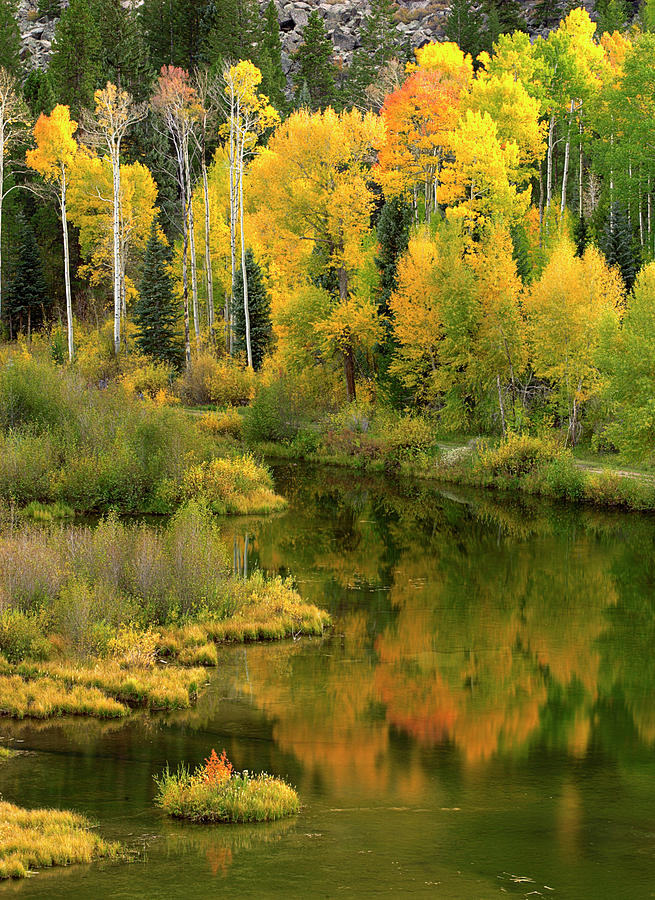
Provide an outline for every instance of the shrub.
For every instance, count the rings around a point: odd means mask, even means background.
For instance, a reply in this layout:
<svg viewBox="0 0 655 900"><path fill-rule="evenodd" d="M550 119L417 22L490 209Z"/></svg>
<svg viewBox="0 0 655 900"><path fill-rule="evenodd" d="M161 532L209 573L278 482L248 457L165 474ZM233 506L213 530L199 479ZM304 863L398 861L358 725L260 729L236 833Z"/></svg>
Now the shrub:
<svg viewBox="0 0 655 900"><path fill-rule="evenodd" d="M25 613L20 610L8 608L2 611L0 615L0 651L9 662L13 663L28 659L40 660L46 659L50 651L50 646L45 635L45 617L40 613Z"/></svg>
<svg viewBox="0 0 655 900"><path fill-rule="evenodd" d="M570 451L566 449L549 439L522 434L516 434L512 433L495 448L483 448L479 450L478 468L496 477L501 476L518 477L534 472L552 461L570 456Z"/></svg>
<svg viewBox="0 0 655 900"><path fill-rule="evenodd" d="M223 410L215 412L205 412L198 422L199 427L212 434L217 435L226 435L238 439L242 438L243 430L243 418L235 407L229 406Z"/></svg>
<svg viewBox="0 0 655 900"><path fill-rule="evenodd" d="M205 405L211 403L221 406L231 405L238 406L247 404L253 397L256 377L253 372L230 358L217 359L209 353L204 353L193 359L191 367L180 376L175 385L177 394L185 405Z"/></svg>
<svg viewBox="0 0 655 900"><path fill-rule="evenodd" d="M183 496L189 500L200 500L208 504L211 509L219 513L237 513L244 514L269 511L282 508L286 502L273 492L271 476L267 469L257 463L249 453L243 457L216 459L190 467L185 473L182 485Z"/></svg>
<svg viewBox="0 0 655 900"><path fill-rule="evenodd" d="M239 773L234 771L224 752L219 757L213 749L211 756L191 774L187 767L182 764L174 775L167 767L160 777L154 776L158 791L154 802L170 815L196 822L238 822L271 821L295 814L300 810L299 796L286 782L265 773L254 775L246 771Z"/></svg>
<svg viewBox="0 0 655 900"><path fill-rule="evenodd" d="M131 623L121 625L116 635L108 643L108 651L119 663L123 668L150 668L156 663L156 651L160 635L150 629L143 630Z"/></svg>
<svg viewBox="0 0 655 900"><path fill-rule="evenodd" d="M298 432L305 429L311 423L326 417L334 410L333 393L325 377L320 372L308 370L299 375L287 373L260 385L252 403L245 411L244 422L244 433L247 440L255 442L291 442Z"/></svg>
<svg viewBox="0 0 655 900"><path fill-rule="evenodd" d="M399 461L405 459L413 459L421 455L433 452L435 447L435 440L434 431L428 422L417 416L405 415L382 430L379 442L381 455L392 461Z"/></svg>
<svg viewBox="0 0 655 900"><path fill-rule="evenodd" d="M175 401L170 389L172 383L173 369L166 365L148 358L139 358L137 362L129 371L122 375L121 380L123 386L128 393L142 398L146 397L170 403Z"/></svg>
<svg viewBox="0 0 655 900"><path fill-rule="evenodd" d="M542 472L543 486L542 493L557 499L576 501L582 499L584 492L584 477L571 455L567 455L548 462Z"/></svg>

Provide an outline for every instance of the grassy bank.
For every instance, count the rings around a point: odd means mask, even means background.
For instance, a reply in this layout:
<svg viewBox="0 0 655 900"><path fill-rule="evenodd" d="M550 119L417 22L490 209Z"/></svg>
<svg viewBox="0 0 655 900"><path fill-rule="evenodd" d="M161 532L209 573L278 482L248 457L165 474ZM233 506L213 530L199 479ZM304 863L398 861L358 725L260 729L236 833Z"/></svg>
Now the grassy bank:
<svg viewBox="0 0 655 900"><path fill-rule="evenodd" d="M110 718L126 716L131 708L172 709L189 707L205 679L203 667L217 664L217 644L230 641L271 640L304 634L321 634L329 622L329 615L301 599L290 582L277 578L266 579L257 571L248 578L234 576L218 522L205 505L193 501L180 509L163 528L124 522L110 514L94 528L55 524L44 526L6 523L0 534L0 713L21 718L73 714Z"/></svg>
<svg viewBox="0 0 655 900"><path fill-rule="evenodd" d="M71 812L48 809L26 810L7 802L0 802L0 879L19 878L27 877L34 869L56 866L67 866L78 863L88 863L100 859L114 859L122 856L123 852L118 844L104 841L98 834L91 830L92 825L85 817Z"/></svg>
<svg viewBox="0 0 655 900"><path fill-rule="evenodd" d="M66 516L73 511L87 512L114 509L130 513L169 513L191 499L202 500L218 514L268 513L284 507L284 500L275 494L269 472L250 457L227 447L226 442L175 406L129 389L124 380L116 380L101 387L88 384L77 370L60 368L45 359L14 352L0 366L0 497L27 508L33 517L44 520Z"/></svg>
<svg viewBox="0 0 655 900"><path fill-rule="evenodd" d="M156 804L172 816L198 822L229 822L236 823L273 821L296 814L300 808L299 798L295 790L283 780L264 773L235 772L223 752L220 757L213 750L211 756L192 773L183 765L173 774L167 768L156 780L157 787Z"/></svg>
<svg viewBox="0 0 655 900"><path fill-rule="evenodd" d="M655 477L647 472L626 471L614 460L591 463L579 461L570 449L563 446L555 436L537 437L526 435L509 435L506 440L475 440L463 446L419 448L391 458L383 453L332 452L320 444L317 449L308 451L296 443L261 442L251 447L252 451L267 459L301 460L316 464L339 466L363 471L384 473L433 480L438 482L491 489L514 494L529 494L554 500L588 504L601 508L649 511L655 510Z"/></svg>

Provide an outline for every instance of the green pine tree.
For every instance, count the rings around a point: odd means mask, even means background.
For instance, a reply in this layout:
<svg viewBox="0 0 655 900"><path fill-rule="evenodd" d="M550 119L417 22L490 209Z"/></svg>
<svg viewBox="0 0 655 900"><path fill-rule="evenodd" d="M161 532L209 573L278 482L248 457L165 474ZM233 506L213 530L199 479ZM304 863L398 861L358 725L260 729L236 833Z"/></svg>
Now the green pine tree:
<svg viewBox="0 0 655 900"><path fill-rule="evenodd" d="M282 66L282 48L278 16L274 0L270 1L265 11L264 26L259 51L259 59L262 76L262 92L268 96L271 102L279 112L285 112L287 105L285 94L286 84L286 78Z"/></svg>
<svg viewBox="0 0 655 900"><path fill-rule="evenodd" d="M251 250L246 251L246 271L248 283L248 294L251 344L254 370L258 370L261 366L266 352L270 346L272 339L271 310L270 297L265 287L260 267L255 260ZM234 346L237 353L241 352L245 353L245 315L243 295L243 279L240 267L235 278L233 309Z"/></svg>
<svg viewBox="0 0 655 900"><path fill-rule="evenodd" d="M15 16L16 3L11 0L0 0L0 65L13 75L19 75L21 68L20 58L21 42L20 33Z"/></svg>
<svg viewBox="0 0 655 900"><path fill-rule="evenodd" d="M8 285L7 294L6 313L10 321L10 331L14 334L21 330L29 332L43 321L46 307L50 305L51 299L44 275L40 253L32 227L22 214L20 220L20 243L17 255L17 265Z"/></svg>
<svg viewBox="0 0 655 900"><path fill-rule="evenodd" d="M69 105L73 116L77 118L83 108L93 108L93 93L102 83L102 50L98 28L95 19L95 0L71 0L70 4L64 11L56 27L51 61L49 70L56 99L60 103Z"/></svg>
<svg viewBox="0 0 655 900"><path fill-rule="evenodd" d="M576 255L582 257L586 248L592 243L592 234L590 225L585 216L583 214L575 223L573 229L573 237L576 247Z"/></svg>
<svg viewBox="0 0 655 900"><path fill-rule="evenodd" d="M39 0L38 9L39 17L56 18L60 16L61 12L61 0Z"/></svg>
<svg viewBox="0 0 655 900"><path fill-rule="evenodd" d="M623 207L621 204L615 202L612 206L607 218L604 244L603 248L608 264L618 268L623 278L627 291L632 288L638 268L638 261L632 231Z"/></svg>
<svg viewBox="0 0 655 900"><path fill-rule="evenodd" d="M301 100L305 86L309 97L310 109L316 111L334 104L336 96L335 75L335 67L333 61L334 48L325 28L324 21L315 9L309 16L308 22L303 31L303 42L295 53L296 71L293 76L296 87L296 100Z"/></svg>
<svg viewBox="0 0 655 900"><path fill-rule="evenodd" d="M527 25L523 16L520 3L516 0L487 0L485 7L486 21L486 44L484 49L491 52L500 35L517 31L527 32Z"/></svg>
<svg viewBox="0 0 655 900"><path fill-rule="evenodd" d="M640 11L640 17L642 25L644 31L649 32L655 32L655 0L644 0L643 4Z"/></svg>
<svg viewBox="0 0 655 900"><path fill-rule="evenodd" d="M140 28L138 18L122 5L121 0L95 0L94 17L98 30L100 42L100 66L103 83L110 81L122 89L128 91L137 102L145 101L150 96L154 72L151 69L148 56L148 50Z"/></svg>
<svg viewBox="0 0 655 900"><path fill-rule="evenodd" d="M479 13L473 9L472 0L455 0L446 19L444 30L447 37L452 41L456 42L463 51L471 55L474 60L484 48L482 19Z"/></svg>
<svg viewBox="0 0 655 900"><path fill-rule="evenodd" d="M395 9L390 0L372 0L370 12L364 19L360 34L361 47L354 52L345 87L345 96L348 103L363 109L370 106L366 91L375 80L381 68L392 58L401 54L394 16Z"/></svg>
<svg viewBox="0 0 655 900"><path fill-rule="evenodd" d="M247 59L257 64L259 60L259 41L261 32L258 0L214 0L207 12L207 16L211 21L211 28L204 52L204 59L214 70L219 71L225 64Z"/></svg>
<svg viewBox="0 0 655 900"><path fill-rule="evenodd" d="M396 287L397 267L399 258L407 250L409 239L409 232L413 215L411 205L402 197L396 197L387 201L382 208L377 225L377 234L379 246L379 252L375 261L381 275L381 295L379 309L381 313L388 313L388 301Z"/></svg>
<svg viewBox="0 0 655 900"><path fill-rule="evenodd" d="M539 0L533 10L533 21L536 26L546 28L550 28L556 25L563 17L563 10L561 0Z"/></svg>
<svg viewBox="0 0 655 900"><path fill-rule="evenodd" d="M183 348L177 332L177 322L179 317L175 303L171 267L171 253L168 246L160 236L158 223L156 218L152 225L144 259L144 264L139 291L139 297L134 307L133 316L137 328L136 343L140 350L158 361L176 367L181 365L183 357Z"/></svg>
<svg viewBox="0 0 655 900"><path fill-rule="evenodd" d="M40 69L34 69L29 74L24 84L23 89L24 98L35 120L42 113L49 115L52 111L55 105L55 99L50 77L48 72Z"/></svg>
<svg viewBox="0 0 655 900"><path fill-rule="evenodd" d="M532 280L533 270L532 262L530 252L530 243L524 222L521 222L512 226L510 230L512 241L512 256L516 266L517 273L523 282L527 284Z"/></svg>
<svg viewBox="0 0 655 900"><path fill-rule="evenodd" d="M600 14L597 27L597 33L599 36L606 32L623 31L626 27L631 16L626 0L609 0L606 2L597 4L597 9Z"/></svg>

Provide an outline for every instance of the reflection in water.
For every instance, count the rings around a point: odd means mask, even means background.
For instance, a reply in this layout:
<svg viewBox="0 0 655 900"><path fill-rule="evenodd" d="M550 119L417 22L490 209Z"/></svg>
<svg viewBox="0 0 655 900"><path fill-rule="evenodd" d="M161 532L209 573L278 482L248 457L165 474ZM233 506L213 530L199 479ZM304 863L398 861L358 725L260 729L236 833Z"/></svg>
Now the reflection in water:
<svg viewBox="0 0 655 900"><path fill-rule="evenodd" d="M16 889L26 897L73 900L97 896L204 899L214 886L226 897L376 897L383 893L475 900L506 894L584 898L652 897L655 870L655 522L650 518L503 501L491 494L442 495L430 485L394 485L344 473L314 472L293 466L276 471L277 485L290 500L288 511L274 518L229 520L224 527L228 543L236 547L235 568L244 569L247 534L248 566L295 576L305 598L330 608L336 624L323 638L224 649L210 683L193 709L117 722L8 723L0 732L41 752L0 766L0 794L26 805L72 806L101 820L107 837L139 841L148 848L143 865L87 869L75 879L50 874ZM287 776L298 788L305 805L297 819L272 826L203 828L170 821L152 807L153 777L166 763L198 765L212 748L225 749L235 765Z"/></svg>
<svg viewBox="0 0 655 900"><path fill-rule="evenodd" d="M584 756L604 726L599 720L620 701L639 735L650 744L655 740L655 677L652 651L655 628L652 604L643 598L653 596L653 524L647 519L605 516L578 510L508 504L489 497L466 504L452 502L427 487L395 492L337 476L332 479L291 471L277 474L294 506L294 515L255 528L255 551L264 570L297 572L302 592L318 602L325 596L336 599L337 631L321 655L309 643L290 648L249 648L247 668L234 673L234 687L275 721L274 736L283 748L340 789L387 789L391 777L397 792L403 783L407 801L421 795L425 785L417 772L397 774L390 735L405 735L419 757L421 747L454 747L464 766L479 765L496 756L524 757L535 744L556 748L578 759Z"/></svg>

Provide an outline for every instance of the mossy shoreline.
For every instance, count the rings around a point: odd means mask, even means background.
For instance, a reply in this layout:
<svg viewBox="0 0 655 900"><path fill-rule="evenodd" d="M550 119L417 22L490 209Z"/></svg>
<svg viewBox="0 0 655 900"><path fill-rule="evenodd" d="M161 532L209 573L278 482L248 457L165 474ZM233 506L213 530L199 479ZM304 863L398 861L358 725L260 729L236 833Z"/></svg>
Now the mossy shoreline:
<svg viewBox="0 0 655 900"><path fill-rule="evenodd" d="M394 461L354 454L334 454L323 452L306 452L292 444L266 442L252 445L252 451L272 465L287 461L301 462L311 465L340 468L404 479L428 481L436 484L453 485L491 490L502 495L515 496L526 494L554 501L584 505L602 509L648 512L655 512L655 476L638 473L628 473L615 468L589 469L571 459L561 477L546 479L538 467L533 471L520 474L505 474L486 471L477 465L479 458L477 448L470 446L453 447L438 454L421 454L414 458Z"/></svg>

